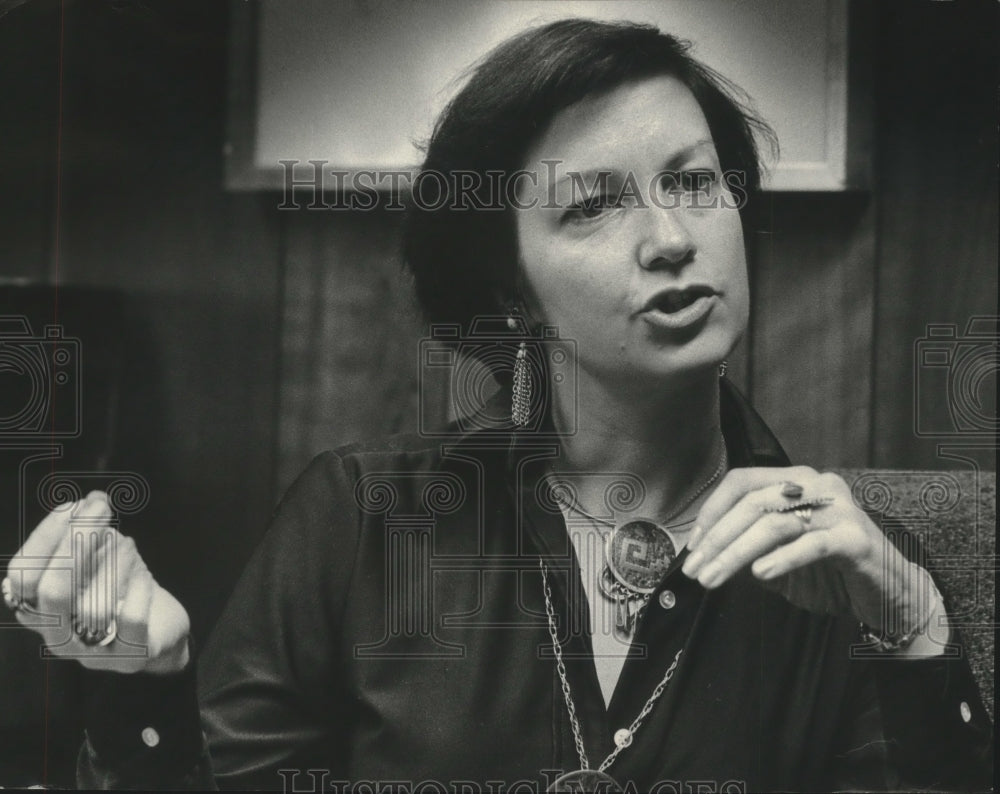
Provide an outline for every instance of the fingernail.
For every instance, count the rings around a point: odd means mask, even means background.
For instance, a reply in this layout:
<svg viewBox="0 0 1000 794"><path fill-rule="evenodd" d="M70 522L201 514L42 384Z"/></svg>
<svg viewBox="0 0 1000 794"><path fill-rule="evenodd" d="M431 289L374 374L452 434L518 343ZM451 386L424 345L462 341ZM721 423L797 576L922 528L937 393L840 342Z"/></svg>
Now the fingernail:
<svg viewBox="0 0 1000 794"><path fill-rule="evenodd" d="M774 567L773 562L767 561L765 562L756 562L752 567L752 571L757 578L764 579L768 579Z"/></svg>
<svg viewBox="0 0 1000 794"><path fill-rule="evenodd" d="M780 493L784 497L792 499L798 499L803 495L804 491L801 485L793 482L784 482Z"/></svg>
<svg viewBox="0 0 1000 794"><path fill-rule="evenodd" d="M20 602L13 594L12 584L9 577L5 577L0 584L0 590L2 590L2 598L6 605L11 611L15 611L19 608Z"/></svg>
<svg viewBox="0 0 1000 794"><path fill-rule="evenodd" d="M682 572L686 575L693 578L698 572L698 570L704 561L704 555L700 552L692 552L682 567Z"/></svg>
<svg viewBox="0 0 1000 794"><path fill-rule="evenodd" d="M703 529L699 526L695 526L690 534L687 545L688 549L692 552L695 550L703 535Z"/></svg>
<svg viewBox="0 0 1000 794"><path fill-rule="evenodd" d="M720 567L716 562L712 562L704 567L698 578L703 587L709 588L716 584L722 572Z"/></svg>
<svg viewBox="0 0 1000 794"><path fill-rule="evenodd" d="M752 570L755 576L762 580L769 580L776 577L780 573L774 561L770 560L755 563L752 567Z"/></svg>

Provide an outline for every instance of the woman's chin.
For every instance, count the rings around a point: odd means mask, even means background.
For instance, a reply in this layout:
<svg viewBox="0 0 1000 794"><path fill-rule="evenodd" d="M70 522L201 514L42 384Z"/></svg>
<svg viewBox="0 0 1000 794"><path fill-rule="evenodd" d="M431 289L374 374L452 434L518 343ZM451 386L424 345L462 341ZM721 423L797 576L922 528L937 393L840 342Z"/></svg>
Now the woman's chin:
<svg viewBox="0 0 1000 794"><path fill-rule="evenodd" d="M685 382L709 377L718 378L720 366L728 357L740 340L740 336L721 328L707 328L694 340L688 344L658 347L645 357L645 361L636 362L635 377L643 378L648 377L668 382L672 381Z"/></svg>
<svg viewBox="0 0 1000 794"><path fill-rule="evenodd" d="M602 379L614 389L627 389L631 391L640 388L647 393L654 393L666 390L672 391L681 388L685 389L697 386L709 387L716 382L720 374L720 366L724 358L720 353L719 358L707 358L689 361L679 361L675 359L668 362L658 361L637 362L634 366L619 368L612 372L608 372Z"/></svg>

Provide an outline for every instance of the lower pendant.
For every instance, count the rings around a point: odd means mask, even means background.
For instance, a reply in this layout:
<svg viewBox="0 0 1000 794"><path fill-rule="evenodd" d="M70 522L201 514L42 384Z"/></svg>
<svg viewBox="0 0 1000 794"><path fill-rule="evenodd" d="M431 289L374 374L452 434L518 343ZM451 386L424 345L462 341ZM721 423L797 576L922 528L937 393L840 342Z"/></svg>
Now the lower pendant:
<svg viewBox="0 0 1000 794"><path fill-rule="evenodd" d="M562 792L573 792L577 794L621 794L624 790L614 779L605 773L597 770L585 770L581 769L564 774L554 780L546 791L551 793Z"/></svg>

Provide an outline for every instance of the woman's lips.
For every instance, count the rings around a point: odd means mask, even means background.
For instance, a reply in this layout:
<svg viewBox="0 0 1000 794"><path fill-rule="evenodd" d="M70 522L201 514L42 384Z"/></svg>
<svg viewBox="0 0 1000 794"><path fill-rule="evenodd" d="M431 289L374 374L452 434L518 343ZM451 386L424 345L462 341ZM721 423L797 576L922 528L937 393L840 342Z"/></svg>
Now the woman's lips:
<svg viewBox="0 0 1000 794"><path fill-rule="evenodd" d="M718 299L715 294L701 294L692 303L676 311L668 312L656 307L643 311L640 315L644 321L658 328L671 329L682 329L696 324L708 315L714 308Z"/></svg>

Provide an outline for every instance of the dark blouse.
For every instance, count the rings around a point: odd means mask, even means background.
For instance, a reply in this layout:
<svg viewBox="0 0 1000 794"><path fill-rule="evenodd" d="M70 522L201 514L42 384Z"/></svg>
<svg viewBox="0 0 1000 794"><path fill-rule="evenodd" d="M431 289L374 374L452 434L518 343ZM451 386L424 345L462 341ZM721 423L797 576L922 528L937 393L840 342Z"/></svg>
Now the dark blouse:
<svg viewBox="0 0 1000 794"><path fill-rule="evenodd" d="M535 434L508 434L474 428L447 438L395 437L376 445L347 447L317 457L287 493L198 662L201 735L192 672L168 677L103 675L79 768L80 784L88 786L240 787L294 790L507 792L542 790L557 774L580 767L549 639L538 558L547 560L568 677L591 766L597 767L613 748L614 731L631 725L680 648L683 656L667 689L608 772L637 791L685 792L986 789L992 782L992 727L963 654L916 660L877 656L860 644L854 620L806 613L759 586L746 572L711 592L681 574L678 558L644 611L610 705L606 709L592 658L588 606L561 512L542 478L559 440ZM789 465L779 443L728 383L722 398L723 431L731 466Z"/></svg>

